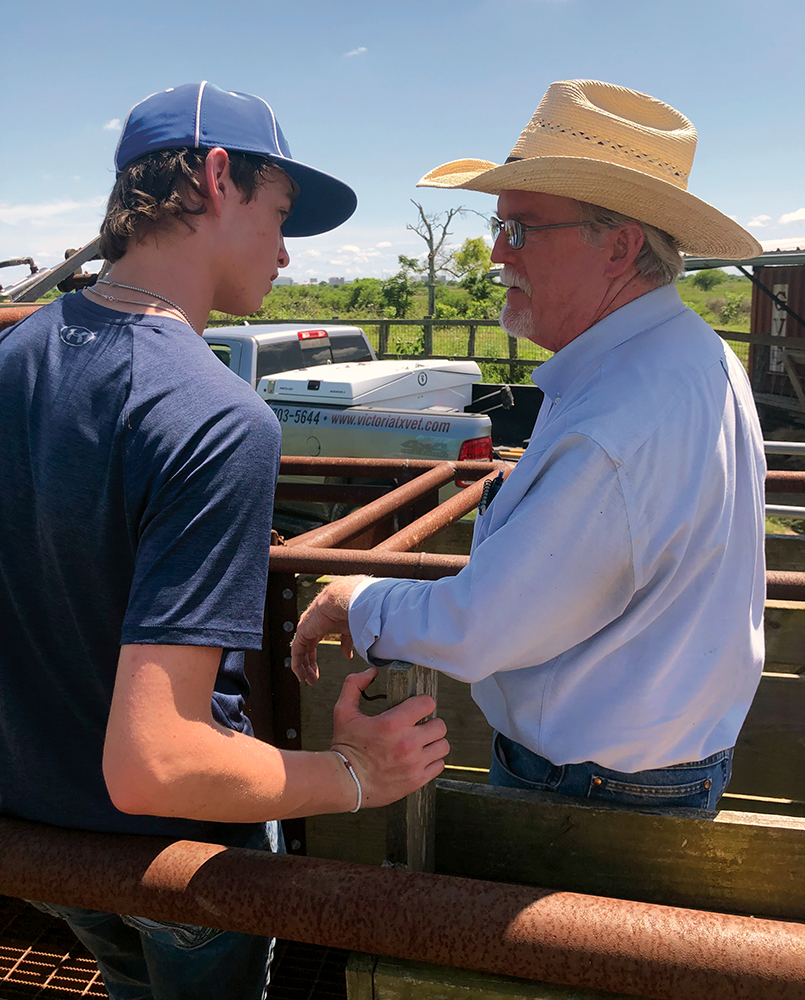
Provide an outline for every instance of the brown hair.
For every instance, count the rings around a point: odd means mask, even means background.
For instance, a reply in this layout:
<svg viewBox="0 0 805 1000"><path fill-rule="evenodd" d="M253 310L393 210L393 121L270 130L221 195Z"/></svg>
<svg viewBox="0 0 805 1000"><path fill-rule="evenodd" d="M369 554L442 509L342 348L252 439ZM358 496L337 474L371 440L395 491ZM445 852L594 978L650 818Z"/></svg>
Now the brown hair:
<svg viewBox="0 0 805 1000"><path fill-rule="evenodd" d="M120 173L111 192L101 230L100 253L111 264L124 257L132 238L139 241L172 220L178 220L194 230L190 216L203 215L206 210L203 204L193 207L187 203L188 196L204 194L200 178L209 149L204 148L171 148L149 153L132 161ZM232 181L247 203L251 201L259 188L275 175L283 173L280 167L260 155L241 152L228 152Z"/></svg>

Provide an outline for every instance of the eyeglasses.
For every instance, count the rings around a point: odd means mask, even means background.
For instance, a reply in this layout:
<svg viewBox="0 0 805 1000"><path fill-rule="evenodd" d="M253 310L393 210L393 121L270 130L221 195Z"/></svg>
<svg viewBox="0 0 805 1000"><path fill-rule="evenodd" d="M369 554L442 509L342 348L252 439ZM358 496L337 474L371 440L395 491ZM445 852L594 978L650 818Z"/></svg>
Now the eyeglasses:
<svg viewBox="0 0 805 1000"><path fill-rule="evenodd" d="M527 226L516 220L508 219L503 221L493 216L490 220L490 226L494 243L503 230L506 239L511 248L517 250L522 249L525 243L525 236L526 232L581 226L585 225L585 222L574 222L533 226Z"/></svg>

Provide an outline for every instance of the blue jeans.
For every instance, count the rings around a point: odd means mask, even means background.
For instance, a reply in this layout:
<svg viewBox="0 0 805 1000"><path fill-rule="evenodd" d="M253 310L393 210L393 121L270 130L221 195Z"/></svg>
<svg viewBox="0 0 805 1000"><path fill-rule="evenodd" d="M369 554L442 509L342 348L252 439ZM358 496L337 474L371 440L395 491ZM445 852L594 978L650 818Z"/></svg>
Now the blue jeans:
<svg viewBox="0 0 805 1000"><path fill-rule="evenodd" d="M40 910L65 920L79 939L95 957L111 1000L262 1000L268 984L269 968L274 946L273 939L128 915L118 915L60 905L30 901ZM270 823L246 844L247 849L284 851L279 824Z"/></svg>
<svg viewBox="0 0 805 1000"><path fill-rule="evenodd" d="M726 749L703 760L631 773L613 771L590 761L558 766L496 731L493 739L490 784L538 791L550 791L563 795L580 797L603 803L615 803L635 807L648 806L656 808L675 807L713 811L726 788L731 775L733 748Z"/></svg>

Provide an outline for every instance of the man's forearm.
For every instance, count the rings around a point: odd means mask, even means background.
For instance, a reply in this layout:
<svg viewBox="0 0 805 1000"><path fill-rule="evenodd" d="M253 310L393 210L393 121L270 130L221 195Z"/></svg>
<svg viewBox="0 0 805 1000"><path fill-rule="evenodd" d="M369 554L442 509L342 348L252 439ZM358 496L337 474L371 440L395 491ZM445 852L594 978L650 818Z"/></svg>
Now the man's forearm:
<svg viewBox="0 0 805 1000"><path fill-rule="evenodd" d="M132 766L131 757L125 762L117 762L107 754L105 766L110 793L117 808L129 813L180 817L206 821L246 823L311 815L348 811L356 805L357 792L354 782L338 757L330 752L284 751L248 736L199 721L189 722L177 741L182 750L171 759L161 759L158 766L154 763Z"/></svg>
<svg viewBox="0 0 805 1000"><path fill-rule="evenodd" d="M103 772L112 802L123 812L229 822L250 822L353 810L358 802L357 782L337 754L284 751L215 723L210 714L210 700L221 649L140 645L122 647L104 748ZM360 695L376 676L374 667L347 677L333 712L333 746L349 760L362 789L362 806L381 806L407 795L441 772L448 748L443 721L427 718L435 708L434 700L422 694L377 716L365 716L360 709Z"/></svg>

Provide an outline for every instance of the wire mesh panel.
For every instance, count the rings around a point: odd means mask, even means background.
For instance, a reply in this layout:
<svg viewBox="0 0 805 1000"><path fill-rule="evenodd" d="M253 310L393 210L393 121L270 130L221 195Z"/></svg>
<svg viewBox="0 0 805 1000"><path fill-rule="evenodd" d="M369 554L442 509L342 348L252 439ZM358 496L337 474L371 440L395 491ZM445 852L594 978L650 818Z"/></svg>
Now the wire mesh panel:
<svg viewBox="0 0 805 1000"><path fill-rule="evenodd" d="M5 1000L16 1000L20 998L51 1000L80 997L106 997L107 995L93 958L74 937L65 923L41 913L22 901L0 897L0 995Z"/></svg>
<svg viewBox="0 0 805 1000"><path fill-rule="evenodd" d="M78 942L64 922L40 912L23 901L0 896L0 999L5 1000L73 1000L77 997L106 998L107 994L92 955ZM265 1000L346 1000L345 968L349 952L288 941L278 941L272 966L271 983Z"/></svg>

